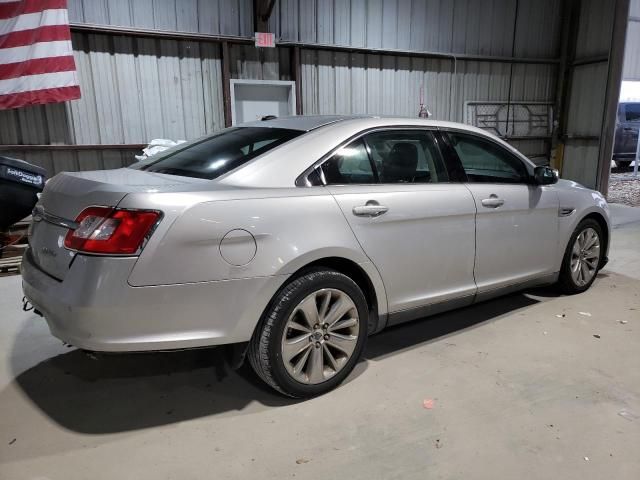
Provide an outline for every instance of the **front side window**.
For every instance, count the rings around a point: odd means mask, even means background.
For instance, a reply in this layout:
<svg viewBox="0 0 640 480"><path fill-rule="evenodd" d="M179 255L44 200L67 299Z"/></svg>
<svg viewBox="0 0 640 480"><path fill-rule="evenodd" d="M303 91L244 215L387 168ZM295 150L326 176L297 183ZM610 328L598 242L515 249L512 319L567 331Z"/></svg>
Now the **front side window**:
<svg viewBox="0 0 640 480"><path fill-rule="evenodd" d="M303 131L279 128L257 127L238 127L224 130L220 133L192 143L181 149L173 150L164 155L158 155L161 158L138 168L151 172L207 179L214 179L244 164L250 160L304 133Z"/></svg>
<svg viewBox="0 0 640 480"><path fill-rule="evenodd" d="M625 117L627 122L640 122L640 103L629 103L625 105Z"/></svg>
<svg viewBox="0 0 640 480"><path fill-rule="evenodd" d="M449 133L448 136L466 174L468 181L473 182L496 183L528 183L528 173L522 161L497 144L474 135L459 133Z"/></svg>

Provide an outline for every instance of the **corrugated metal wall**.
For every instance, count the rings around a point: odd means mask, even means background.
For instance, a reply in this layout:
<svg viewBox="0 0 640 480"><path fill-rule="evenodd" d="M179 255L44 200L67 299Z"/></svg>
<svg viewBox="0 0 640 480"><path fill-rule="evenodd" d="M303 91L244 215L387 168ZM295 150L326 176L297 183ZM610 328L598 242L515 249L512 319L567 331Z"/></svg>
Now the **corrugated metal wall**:
<svg viewBox="0 0 640 480"><path fill-rule="evenodd" d="M52 105L0 112L0 141L4 144L142 144L153 138L194 138L224 125L220 45L209 42L145 38L122 35L75 33L73 39L83 98L63 105ZM268 26L280 40L360 47L446 53L554 59L559 56L561 1L551 0L296 0L277 0ZM510 63L426 58L410 53L399 55L328 51L310 47L301 49L302 105L305 113L377 113L416 116L418 109L420 85L424 87L425 102L435 118L462 121L464 101L554 101L558 64ZM71 22L250 37L252 33L253 1L247 0L69 0ZM250 45L229 44L230 78L292 80L291 48L257 49ZM63 169L82 169L118 166L130 162L132 149L36 152L28 154L54 173ZM548 154L548 141L516 140L512 143L529 155ZM586 31L598 32L608 8L600 6L590 18ZM587 34L582 49L595 52L608 35L604 32L595 42Z"/></svg>
<svg viewBox="0 0 640 480"><path fill-rule="evenodd" d="M567 132L568 137L565 141L562 177L572 179L592 188L596 187L598 162L600 147L600 138L603 122L603 113L607 88L608 61L601 61L597 63L575 66L572 75L568 107ZM614 10L609 3L598 0L583 0L581 6L575 58L579 60L597 57L608 56L611 43Z"/></svg>
<svg viewBox="0 0 640 480"><path fill-rule="evenodd" d="M632 0L630 6L630 20L628 26L625 53L623 76L624 80L629 80L640 81L640 0Z"/></svg>
<svg viewBox="0 0 640 480"><path fill-rule="evenodd" d="M164 40L97 34L73 33L74 54L81 84L82 98L72 102L0 111L0 143L5 144L112 144L145 144L152 138L186 139L200 136L224 127L220 51L220 46L211 43L180 40ZM97 149L84 151L66 150L26 152L9 152L17 157L32 160L46 168L52 174L62 170L73 169L113 168L129 164L134 160L130 148L102 151Z"/></svg>
<svg viewBox="0 0 640 480"><path fill-rule="evenodd" d="M504 56L511 56L516 3L518 3L518 19L514 55L520 57L555 57L558 53L561 2L552 0L458 0L278 0L269 23L270 29L282 40L376 48Z"/></svg>
<svg viewBox="0 0 640 480"><path fill-rule="evenodd" d="M96 34L73 33L74 54L82 91L82 99L72 102L0 111L0 143L7 144L92 144L144 143L151 138L194 138L224 127L222 102L220 47L214 43L179 40L154 39ZM232 55L237 56L237 61L232 61L234 78L288 78L288 56L286 56L286 72L278 73L280 51L257 52L252 46L247 54L247 47L237 45L232 47Z"/></svg>
<svg viewBox="0 0 640 480"><path fill-rule="evenodd" d="M161 30L180 31L198 33L249 36L253 36L252 0L68 0L69 16L71 22L121 26Z"/></svg>
<svg viewBox="0 0 640 480"><path fill-rule="evenodd" d="M420 90L423 85L425 102L435 119L462 121L464 102L474 100L499 101L508 99L511 80L511 98L526 101L554 101L556 67L552 65L526 64L509 65L505 63L458 61L455 76L453 60L354 53L341 53L313 50L302 50L303 104L307 114L334 114L373 113L408 116L417 116L419 108Z"/></svg>
<svg viewBox="0 0 640 480"><path fill-rule="evenodd" d="M192 138L215 130L223 124L222 110L220 50L218 45L188 41L164 40L92 34L75 34L73 42L83 95L80 101L70 103L75 141L80 144L95 143L142 143L156 137L178 139Z"/></svg>
<svg viewBox="0 0 640 480"><path fill-rule="evenodd" d="M229 46L230 54L230 70L231 78L238 79L281 80L291 80L290 50L285 48L268 48L258 49L251 45L243 45L235 44Z"/></svg>

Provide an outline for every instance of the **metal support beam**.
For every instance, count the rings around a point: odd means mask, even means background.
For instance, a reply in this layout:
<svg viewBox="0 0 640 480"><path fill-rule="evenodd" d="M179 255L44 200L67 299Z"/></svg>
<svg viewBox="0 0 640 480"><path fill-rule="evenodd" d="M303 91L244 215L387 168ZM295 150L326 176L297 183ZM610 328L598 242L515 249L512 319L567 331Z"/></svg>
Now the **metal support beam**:
<svg viewBox="0 0 640 480"><path fill-rule="evenodd" d="M268 22L272 12L275 4L275 0L253 0L254 18L254 31L259 32L268 32Z"/></svg>
<svg viewBox="0 0 640 480"><path fill-rule="evenodd" d="M596 187L603 195L607 195L614 143L616 119L623 72L624 53L629 13L630 0L615 0L614 19L610 46L605 103L600 136L601 140L598 159L598 169L596 183Z"/></svg>
<svg viewBox="0 0 640 480"><path fill-rule="evenodd" d="M231 101L230 84L230 61L229 44L226 42L222 42L222 88L223 96L224 114L225 126L230 127L232 123Z"/></svg>
<svg viewBox="0 0 640 480"><path fill-rule="evenodd" d="M572 63L572 67L596 64L599 63L606 63L610 57L607 55L599 55L597 56L587 57L575 59Z"/></svg>
<svg viewBox="0 0 640 480"><path fill-rule="evenodd" d="M293 78L295 82L296 108L296 115L303 115L303 107L301 85L302 79L301 72L300 49L299 47L294 47L290 49L291 51L291 69Z"/></svg>
<svg viewBox="0 0 640 480"><path fill-rule="evenodd" d="M560 58L541 58L463 54L414 50L372 48L304 42L280 41L276 46L285 47L297 47L309 49L381 55L422 57L423 58L456 59L460 61L494 62L499 63L528 64L546 64L555 65L560 62ZM133 36L152 38L169 38L175 40L190 40L219 43L226 42L232 44L254 44L255 39L251 37L195 33L176 31L159 30L80 23L70 23L71 30L75 32L98 33L114 35Z"/></svg>
<svg viewBox="0 0 640 480"><path fill-rule="evenodd" d="M37 150L48 151L90 150L140 150L148 146L145 144L56 144L52 145L40 144L4 144L0 146L0 151L33 151Z"/></svg>
<svg viewBox="0 0 640 480"><path fill-rule="evenodd" d="M571 66L575 57L580 13L580 0L566 0L563 4L561 30L561 52L560 63L557 75L556 97L554 111L555 125L552 143L552 166L558 169L562 175L564 152L564 145L563 141L566 136L568 117L568 107L571 93L572 71Z"/></svg>
<svg viewBox="0 0 640 480"><path fill-rule="evenodd" d="M178 31L158 30L133 27L127 27L82 23L70 23L70 28L72 32L95 33L150 38L156 38L178 40L187 40L219 43L226 42L245 44L254 44L254 37L248 37L214 34L208 34Z"/></svg>
<svg viewBox="0 0 640 480"><path fill-rule="evenodd" d="M471 61L522 64L548 64L555 65L559 63L560 58L547 58L500 56L464 54L413 50L373 48L326 44L304 42L284 41L280 41L276 45L290 47L297 46L301 48L310 49L369 54L397 56L406 56L430 58L445 59L456 59L460 61Z"/></svg>

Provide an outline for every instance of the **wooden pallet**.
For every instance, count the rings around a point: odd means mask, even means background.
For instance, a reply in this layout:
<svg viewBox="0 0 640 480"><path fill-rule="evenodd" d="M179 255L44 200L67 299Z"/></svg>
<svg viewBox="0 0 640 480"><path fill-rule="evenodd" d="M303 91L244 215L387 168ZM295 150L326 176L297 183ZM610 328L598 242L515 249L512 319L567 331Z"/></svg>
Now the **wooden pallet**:
<svg viewBox="0 0 640 480"><path fill-rule="evenodd" d="M22 259L22 255L18 256L13 256L4 258L0 258L0 273L11 273L15 271L15 273L20 273Z"/></svg>
<svg viewBox="0 0 640 480"><path fill-rule="evenodd" d="M27 232L29 221L24 220L13 225L5 232L0 232L2 239L0 253L0 274L5 274L20 273L22 258L24 252L27 247Z"/></svg>

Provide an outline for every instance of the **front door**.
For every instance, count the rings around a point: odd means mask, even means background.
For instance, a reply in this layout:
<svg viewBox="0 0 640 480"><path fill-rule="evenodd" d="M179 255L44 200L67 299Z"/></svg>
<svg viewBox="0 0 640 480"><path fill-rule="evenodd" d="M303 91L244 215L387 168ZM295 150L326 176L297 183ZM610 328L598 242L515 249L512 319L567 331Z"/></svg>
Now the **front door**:
<svg viewBox="0 0 640 480"><path fill-rule="evenodd" d="M530 181L530 173L522 160L499 144L478 135L458 132L447 132L449 142L467 176L466 186L473 195L477 209L475 278L479 293L520 283L558 271L559 267L556 263L558 244L558 211L559 201L553 185L545 186L534 185Z"/></svg>
<svg viewBox="0 0 640 480"><path fill-rule="evenodd" d="M425 130L394 129L372 132L340 149L320 167L324 182L334 196L367 256L378 269L385 285L390 313L407 311L442 301L457 298L471 302L476 289L473 278L474 254L474 231L475 203L469 190L462 184L448 183L446 170L432 134Z"/></svg>
<svg viewBox="0 0 640 480"><path fill-rule="evenodd" d="M626 155L630 161L634 161L639 134L640 118L640 103L625 103L620 106L623 107L621 127L622 143L620 151L614 153L621 153Z"/></svg>

